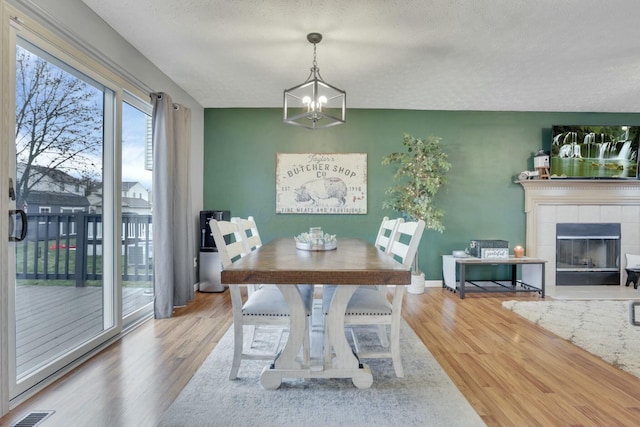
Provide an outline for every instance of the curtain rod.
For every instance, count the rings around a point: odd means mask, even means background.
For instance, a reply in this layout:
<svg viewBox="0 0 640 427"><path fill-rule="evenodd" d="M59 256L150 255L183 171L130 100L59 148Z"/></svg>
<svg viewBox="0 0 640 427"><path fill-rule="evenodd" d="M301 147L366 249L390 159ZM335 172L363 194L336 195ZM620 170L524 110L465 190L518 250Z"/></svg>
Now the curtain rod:
<svg viewBox="0 0 640 427"><path fill-rule="evenodd" d="M163 92L153 92L149 94L151 95L156 95L158 99L162 99L162 98L165 93ZM177 103L172 103L174 110L179 110L181 106L181 104Z"/></svg>

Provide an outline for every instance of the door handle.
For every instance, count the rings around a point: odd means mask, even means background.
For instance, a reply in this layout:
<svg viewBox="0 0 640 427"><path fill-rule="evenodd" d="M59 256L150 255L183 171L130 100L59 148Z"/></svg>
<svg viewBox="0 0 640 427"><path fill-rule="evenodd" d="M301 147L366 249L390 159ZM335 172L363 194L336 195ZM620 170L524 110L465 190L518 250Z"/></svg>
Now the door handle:
<svg viewBox="0 0 640 427"><path fill-rule="evenodd" d="M9 224L10 229L9 230L9 241L16 242L20 242L25 239L27 234L28 226L27 216L24 210L10 210L9 213L10 217ZM13 218L17 213L20 217L22 226L21 232L19 237L14 236L14 223Z"/></svg>

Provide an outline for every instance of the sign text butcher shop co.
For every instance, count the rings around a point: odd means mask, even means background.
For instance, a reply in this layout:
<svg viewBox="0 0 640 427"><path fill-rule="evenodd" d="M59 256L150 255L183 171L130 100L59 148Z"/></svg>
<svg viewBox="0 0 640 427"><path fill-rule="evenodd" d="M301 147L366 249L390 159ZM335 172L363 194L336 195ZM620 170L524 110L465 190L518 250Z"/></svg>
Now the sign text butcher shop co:
<svg viewBox="0 0 640 427"><path fill-rule="evenodd" d="M277 153L276 176L276 213L291 214L367 214L367 153Z"/></svg>

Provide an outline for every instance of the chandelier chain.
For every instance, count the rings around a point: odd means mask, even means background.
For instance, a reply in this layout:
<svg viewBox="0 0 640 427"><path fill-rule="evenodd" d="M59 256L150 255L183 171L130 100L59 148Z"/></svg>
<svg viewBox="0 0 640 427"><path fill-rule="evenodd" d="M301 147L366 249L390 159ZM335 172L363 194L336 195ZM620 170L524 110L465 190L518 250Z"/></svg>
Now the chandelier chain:
<svg viewBox="0 0 640 427"><path fill-rule="evenodd" d="M313 68L315 69L319 68L317 66L316 54L316 50L317 44L315 43L312 45L314 46L313 61Z"/></svg>

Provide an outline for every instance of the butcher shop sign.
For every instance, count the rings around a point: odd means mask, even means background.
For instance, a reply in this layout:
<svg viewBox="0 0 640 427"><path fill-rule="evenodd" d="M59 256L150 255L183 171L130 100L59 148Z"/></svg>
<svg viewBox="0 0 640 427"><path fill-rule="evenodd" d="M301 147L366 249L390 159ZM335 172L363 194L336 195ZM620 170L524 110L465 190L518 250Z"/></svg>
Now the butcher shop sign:
<svg viewBox="0 0 640 427"><path fill-rule="evenodd" d="M367 214L367 153L277 153L276 166L276 213L289 214Z"/></svg>

